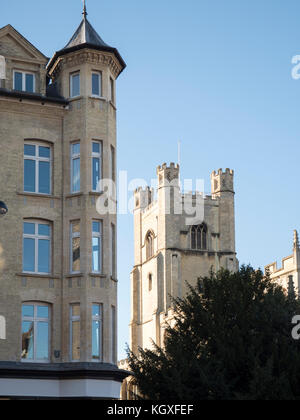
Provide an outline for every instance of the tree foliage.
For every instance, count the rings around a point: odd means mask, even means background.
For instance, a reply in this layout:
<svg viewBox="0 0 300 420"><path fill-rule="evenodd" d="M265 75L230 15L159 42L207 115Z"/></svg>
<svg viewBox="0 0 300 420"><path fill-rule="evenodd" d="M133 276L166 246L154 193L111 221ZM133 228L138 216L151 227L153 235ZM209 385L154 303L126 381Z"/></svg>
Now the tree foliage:
<svg viewBox="0 0 300 420"><path fill-rule="evenodd" d="M270 280L269 276L264 276L262 272L249 267L242 267L236 274L224 270L199 280L196 287L189 287L189 294L183 299L174 300L175 327L167 327L163 349L156 346L151 350L140 349L139 354L135 355L128 350L129 364L140 392L146 399L157 400L270 400L300 399L300 343L291 337L293 315L300 314L299 301L293 296L288 296L281 287Z"/></svg>

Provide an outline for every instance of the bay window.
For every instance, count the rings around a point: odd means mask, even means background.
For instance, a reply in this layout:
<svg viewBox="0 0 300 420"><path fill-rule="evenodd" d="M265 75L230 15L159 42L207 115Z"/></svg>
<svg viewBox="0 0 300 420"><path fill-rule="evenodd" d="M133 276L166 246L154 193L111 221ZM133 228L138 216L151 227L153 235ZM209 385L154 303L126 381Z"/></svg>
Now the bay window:
<svg viewBox="0 0 300 420"><path fill-rule="evenodd" d="M73 143L75 144L71 144L71 192L74 193L80 192L80 143Z"/></svg>
<svg viewBox="0 0 300 420"><path fill-rule="evenodd" d="M100 72L92 72L92 96L101 97L102 97L102 73Z"/></svg>
<svg viewBox="0 0 300 420"><path fill-rule="evenodd" d="M93 304L92 307L92 359L98 361L102 360L102 341L103 321L103 309L102 305L98 304Z"/></svg>
<svg viewBox="0 0 300 420"><path fill-rule="evenodd" d="M93 221L92 224L92 269L93 273L101 273L102 271L102 222L100 221Z"/></svg>
<svg viewBox="0 0 300 420"><path fill-rule="evenodd" d="M94 141L92 143L92 190L94 191L98 191L99 187L98 188L98 184L102 177L102 142L98 142Z"/></svg>
<svg viewBox="0 0 300 420"><path fill-rule="evenodd" d="M70 269L71 273L79 273L80 271L80 221L76 221L72 222L70 227L71 237L70 245L71 253L70 260L71 258L70 265Z"/></svg>

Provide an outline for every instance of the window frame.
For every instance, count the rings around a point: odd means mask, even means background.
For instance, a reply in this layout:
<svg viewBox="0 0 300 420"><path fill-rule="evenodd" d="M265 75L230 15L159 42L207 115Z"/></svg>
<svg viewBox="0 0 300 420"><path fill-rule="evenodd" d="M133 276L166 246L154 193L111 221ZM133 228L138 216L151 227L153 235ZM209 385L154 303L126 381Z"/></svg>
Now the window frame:
<svg viewBox="0 0 300 420"><path fill-rule="evenodd" d="M112 104L116 103L115 102L115 83L114 79L110 76L109 81L109 99Z"/></svg>
<svg viewBox="0 0 300 420"><path fill-rule="evenodd" d="M42 141L27 140L24 141L23 160L23 193L42 195L47 196L52 195L53 191L52 180L53 168L52 170L53 162L53 146L50 144ZM35 192L25 190L25 160L31 160L35 162ZM50 187L49 189L49 193L44 193L39 191L39 175L40 171L39 164L41 162L49 162L49 183ZM50 154L50 158L40 157L39 154L39 147L49 148ZM27 155L25 153L25 145L31 146L35 146L35 156Z"/></svg>
<svg viewBox="0 0 300 420"><path fill-rule="evenodd" d="M23 231L22 236L23 240L22 267L22 273L27 274L32 274L44 276L51 275L52 273L52 241L53 243L52 236L53 238L52 229L52 223L43 220L33 219L23 219ZM35 271L28 271L24 270L24 239L33 239L35 247L34 246L35 252L35 256L34 254L35 262ZM39 259L39 240L49 240L49 273L38 272ZM26 223L35 224L35 234L28 234L24 233L24 224ZM39 225L44 225L49 226L50 233L49 236L43 235L38 234L38 229Z"/></svg>
<svg viewBox="0 0 300 420"><path fill-rule="evenodd" d="M91 350L91 360L96 363L98 362L98 363L103 361L103 333L104 329L103 316L104 312L102 303L92 303L92 325L91 332L92 330ZM94 340L93 333L93 323L95 322L99 322L99 327L100 331L99 336L99 344L98 342L99 348L99 353L100 351L99 357L94 357L93 352L93 338ZM98 306L99 308L99 314L101 315L93 315L93 310L94 306Z"/></svg>
<svg viewBox="0 0 300 420"><path fill-rule="evenodd" d="M102 71L93 70L91 73L91 96L95 98L103 98L103 75ZM97 75L99 78L99 86L98 84L99 91L99 95L93 93L93 75Z"/></svg>
<svg viewBox="0 0 300 420"><path fill-rule="evenodd" d="M23 348L21 347L21 363L50 363L51 359L51 339L52 337L51 330L52 308L50 304L45 303L41 302L30 301L26 302L22 302L21 309L21 331L23 331L23 322L33 322L34 333L33 354L33 359L26 359L22 357ZM37 334L36 334L38 322L48 322L48 360L42 359L36 359L37 347L37 339L36 341ZM23 306L34 306L34 313L33 317L29 317L23 316ZM48 318L37 317L37 307L48 307ZM23 344L21 339L21 345Z"/></svg>
<svg viewBox="0 0 300 420"><path fill-rule="evenodd" d="M70 73L70 83L69 81L70 87L70 97L71 99L78 98L81 96L81 82L80 71L77 71L73 73ZM73 77L76 77L74 76L79 76L79 91L78 95L73 95Z"/></svg>
<svg viewBox="0 0 300 420"><path fill-rule="evenodd" d="M153 232L150 230L149 230L146 235L145 239L146 255L146 261L150 260L154 256L155 252L154 247L154 241L155 237Z"/></svg>
<svg viewBox="0 0 300 420"><path fill-rule="evenodd" d="M16 90L15 85L15 74L18 73L22 74L22 88L21 92L32 93L36 93L36 74L33 72L22 70L13 69L13 90ZM32 75L33 77L33 91L27 91L26 88L26 75Z"/></svg>
<svg viewBox="0 0 300 420"><path fill-rule="evenodd" d="M208 228L206 223L201 223L203 224L192 226L190 232L190 244L191 250L196 251L207 251L209 246L208 245ZM195 242L195 247L193 246L193 242ZM199 243L199 238L200 240L200 246ZM205 247L203 246L205 243ZM204 240L205 237L205 242Z"/></svg>
<svg viewBox="0 0 300 420"><path fill-rule="evenodd" d="M80 362L81 354L81 307L80 303L71 303L69 308L70 314L70 327L69 325L70 331L70 340L69 344L70 348L70 352L69 357L71 362ZM76 323L74 322L79 322L79 332L80 330L79 337L79 358L77 359L73 359L73 323ZM73 308L76 306L80 307L79 308L79 315L73 315Z"/></svg>
<svg viewBox="0 0 300 420"><path fill-rule="evenodd" d="M93 221L92 219L92 273L95 274L102 274L103 272L103 221L94 219ZM99 260L100 271L96 271L94 270L93 245L93 239L95 238L100 239L100 245L99 256L100 262ZM98 232L94 231L93 227L93 223L99 223L100 231L101 232Z"/></svg>
<svg viewBox="0 0 300 420"><path fill-rule="evenodd" d="M71 177L70 175L71 181L71 186L70 184L71 194L76 194L80 193L81 189L81 142L79 141L75 141L70 144L70 154L71 158L70 161ZM74 178L73 162L78 159L79 159L79 188L78 190L74 190L73 188L74 182L73 183L75 176ZM73 148L75 145L79 145L79 153L73 153Z"/></svg>
<svg viewBox="0 0 300 420"><path fill-rule="evenodd" d="M81 222L79 219L77 220L70 221L70 273L73 274L80 274L81 272ZM73 239L77 239L75 238L79 238L79 271L73 271ZM79 225L79 232L73 232L73 225L76 223L80 224Z"/></svg>
<svg viewBox="0 0 300 420"><path fill-rule="evenodd" d="M117 364L117 313L116 306L112 305L111 306L111 360L112 364Z"/></svg>
<svg viewBox="0 0 300 420"><path fill-rule="evenodd" d="M91 160L91 190L94 192L99 192L97 187L98 183L97 184L96 188L94 190L94 167L93 162L94 164L94 159L97 159L99 163L99 180L98 182L103 179L103 141L99 140L92 140ZM99 153L93 151L93 145L95 144L99 144L100 149Z"/></svg>
<svg viewBox="0 0 300 420"><path fill-rule="evenodd" d="M112 144L110 147L110 162L111 180L114 182L116 182L116 150L114 146Z"/></svg>
<svg viewBox="0 0 300 420"><path fill-rule="evenodd" d="M112 279L116 279L117 272L116 267L116 225L113 223L111 223L110 228L110 250L111 254L110 269L110 274Z"/></svg>

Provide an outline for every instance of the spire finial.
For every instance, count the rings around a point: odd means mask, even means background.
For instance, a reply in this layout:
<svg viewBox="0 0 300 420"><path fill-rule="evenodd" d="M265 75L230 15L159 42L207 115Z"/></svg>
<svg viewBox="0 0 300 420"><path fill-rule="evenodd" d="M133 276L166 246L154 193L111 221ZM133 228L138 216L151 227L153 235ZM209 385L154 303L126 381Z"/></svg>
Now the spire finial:
<svg viewBox="0 0 300 420"><path fill-rule="evenodd" d="M86 0L83 0L83 13L82 13L84 17L84 20L86 18L88 14L87 11L86 4Z"/></svg>
<svg viewBox="0 0 300 420"><path fill-rule="evenodd" d="M299 250L300 246L299 245L299 238L297 230L294 230L294 249Z"/></svg>

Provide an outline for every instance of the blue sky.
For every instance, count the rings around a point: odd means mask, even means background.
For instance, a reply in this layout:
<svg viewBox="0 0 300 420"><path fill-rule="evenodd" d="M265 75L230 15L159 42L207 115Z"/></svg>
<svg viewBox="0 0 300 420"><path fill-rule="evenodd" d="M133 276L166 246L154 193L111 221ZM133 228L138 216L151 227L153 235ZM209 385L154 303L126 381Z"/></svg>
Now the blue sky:
<svg viewBox="0 0 300 420"><path fill-rule="evenodd" d="M152 0L147 2L139 0L87 0L89 20L105 41L118 48L128 66L119 79L117 88L118 106L118 170L127 170L129 178L143 178L149 181L155 176L156 166L164 162L177 161L177 140L182 141L182 178L205 178L206 191L210 191L209 175L214 170L229 167L235 169L237 251L241 263L250 263L257 268L291 254L293 229L300 229L299 160L300 82L291 77L292 57L300 53L300 0ZM46 55L50 56L65 45L80 23L82 4L80 0L53 0L48 4L39 0L11 0L1 6L0 27L10 23ZM131 215L119 217L118 233L119 239L119 358L124 357L124 348L128 338L128 325L130 318L130 273L133 263L133 224Z"/></svg>

